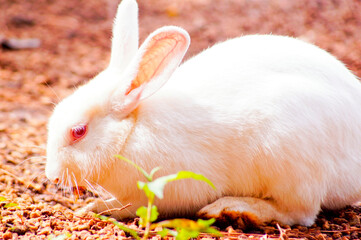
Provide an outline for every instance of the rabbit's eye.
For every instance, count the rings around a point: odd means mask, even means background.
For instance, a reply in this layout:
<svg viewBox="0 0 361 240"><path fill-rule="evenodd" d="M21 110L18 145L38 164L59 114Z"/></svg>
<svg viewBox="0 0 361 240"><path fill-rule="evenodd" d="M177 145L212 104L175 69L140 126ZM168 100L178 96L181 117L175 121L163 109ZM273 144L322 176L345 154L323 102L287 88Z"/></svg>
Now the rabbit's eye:
<svg viewBox="0 0 361 240"><path fill-rule="evenodd" d="M79 125L77 125L71 128L71 132L72 142L76 142L80 140L86 135L87 131L87 125L81 124Z"/></svg>

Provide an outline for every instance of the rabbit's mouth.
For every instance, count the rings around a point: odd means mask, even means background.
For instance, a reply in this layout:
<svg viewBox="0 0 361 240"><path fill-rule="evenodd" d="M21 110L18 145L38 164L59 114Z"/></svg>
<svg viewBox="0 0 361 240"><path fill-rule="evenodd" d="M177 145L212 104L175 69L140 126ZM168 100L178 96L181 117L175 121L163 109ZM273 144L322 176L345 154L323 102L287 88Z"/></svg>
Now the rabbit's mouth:
<svg viewBox="0 0 361 240"><path fill-rule="evenodd" d="M75 187L71 187L71 191L77 200L78 199L80 198L78 197L81 197L85 195L87 191L87 188L83 186L73 186Z"/></svg>

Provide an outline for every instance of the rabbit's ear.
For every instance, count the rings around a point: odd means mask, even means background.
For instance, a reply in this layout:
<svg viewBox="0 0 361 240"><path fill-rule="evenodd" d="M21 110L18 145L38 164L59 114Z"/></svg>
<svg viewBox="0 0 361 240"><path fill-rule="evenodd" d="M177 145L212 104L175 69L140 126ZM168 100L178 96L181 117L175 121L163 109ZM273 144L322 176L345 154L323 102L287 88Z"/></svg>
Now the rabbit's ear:
<svg viewBox="0 0 361 240"><path fill-rule="evenodd" d="M122 0L119 5L113 27L113 34L111 50L111 55L110 59L109 68L115 69L117 71L123 71L129 64L137 52L138 48L139 41L138 36L138 6L135 0Z"/></svg>
<svg viewBox="0 0 361 240"><path fill-rule="evenodd" d="M190 44L190 37L186 31L178 27L168 26L159 29L152 33L145 41L140 48L138 53L135 59L129 67L133 73L132 69L136 69L136 75L131 82L125 94L128 95L134 91L140 92L140 100L147 98L158 90L168 80L183 58Z"/></svg>
<svg viewBox="0 0 361 240"><path fill-rule="evenodd" d="M190 37L186 31L178 27L169 26L167 27L163 27L155 31L147 38L140 48L136 56L128 67L126 71L130 77L129 86L126 88L121 87L122 91L117 93L123 95L119 98L123 100L120 107L118 104L123 113L128 113L134 110L138 105L140 101L150 96L162 87L164 83L168 80L183 58L190 44ZM122 86L125 82L121 82Z"/></svg>

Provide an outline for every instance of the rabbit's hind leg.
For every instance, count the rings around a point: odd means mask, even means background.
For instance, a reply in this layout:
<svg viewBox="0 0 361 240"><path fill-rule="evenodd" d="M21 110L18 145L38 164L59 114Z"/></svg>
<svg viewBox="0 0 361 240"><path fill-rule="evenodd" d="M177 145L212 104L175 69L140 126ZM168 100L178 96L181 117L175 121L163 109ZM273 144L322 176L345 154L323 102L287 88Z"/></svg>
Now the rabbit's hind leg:
<svg viewBox="0 0 361 240"><path fill-rule="evenodd" d="M305 211L297 209L291 210L288 208L286 209L283 205L275 203L275 201L271 200L248 197L224 197L204 207L197 213L199 217L210 218L215 218L219 224L230 224L242 229L249 229L256 228L262 225L262 223L274 220L278 221L282 223L291 225L295 224L299 224L308 226L312 225L318 213L319 209L312 209L305 208Z"/></svg>

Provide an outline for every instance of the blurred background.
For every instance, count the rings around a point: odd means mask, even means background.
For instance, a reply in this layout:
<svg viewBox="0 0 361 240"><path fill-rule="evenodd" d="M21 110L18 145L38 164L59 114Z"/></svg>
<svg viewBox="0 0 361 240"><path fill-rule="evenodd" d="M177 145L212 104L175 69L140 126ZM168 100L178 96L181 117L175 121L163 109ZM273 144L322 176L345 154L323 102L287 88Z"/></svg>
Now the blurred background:
<svg viewBox="0 0 361 240"><path fill-rule="evenodd" d="M247 34L278 34L298 37L315 44L334 54L348 65L357 75L361 77L361 0L300 0L296 1L280 0L139 0L140 32L141 42L151 32L157 28L166 25L177 25L186 29L191 34L192 42L187 58L215 43L226 39ZM0 64L2 84L4 80L12 81L11 85L20 85L29 80L33 83L39 82L66 87L71 87L89 79L102 69L108 62L112 22L119 0L64 0L60 1L52 0L0 0L0 34L2 38L37 39L41 41L41 45L37 48L24 50L11 50L0 48Z"/></svg>

